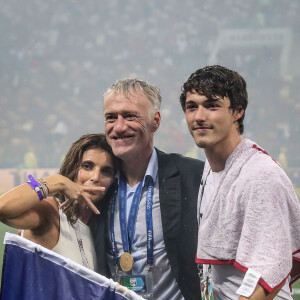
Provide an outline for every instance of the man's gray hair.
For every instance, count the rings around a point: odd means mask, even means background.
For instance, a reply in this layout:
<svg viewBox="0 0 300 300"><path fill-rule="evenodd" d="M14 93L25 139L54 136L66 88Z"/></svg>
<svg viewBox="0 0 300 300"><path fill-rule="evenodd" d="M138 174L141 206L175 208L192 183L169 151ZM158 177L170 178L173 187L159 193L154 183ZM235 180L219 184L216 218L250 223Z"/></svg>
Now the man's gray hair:
<svg viewBox="0 0 300 300"><path fill-rule="evenodd" d="M108 95L112 92L116 94L117 95L123 94L127 97L129 97L134 92L141 92L148 98L150 106L150 110L153 114L154 113L160 109L161 101L162 101L159 88L156 86L150 84L145 81L133 78L125 78L127 79L122 79L117 81L104 93L103 97L103 101L104 103Z"/></svg>

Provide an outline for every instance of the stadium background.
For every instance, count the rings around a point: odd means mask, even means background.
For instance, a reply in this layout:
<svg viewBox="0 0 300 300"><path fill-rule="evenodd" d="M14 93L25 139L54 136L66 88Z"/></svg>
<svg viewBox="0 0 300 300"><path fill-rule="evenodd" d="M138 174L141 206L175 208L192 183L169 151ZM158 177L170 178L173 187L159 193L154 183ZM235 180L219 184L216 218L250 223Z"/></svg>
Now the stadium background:
<svg viewBox="0 0 300 300"><path fill-rule="evenodd" d="M161 126L155 138L156 147L168 152L176 152L203 159L203 152L195 147L186 127L183 113L179 104L180 87L192 72L205 65L217 63L238 71L244 76L248 84L249 102L245 120L245 136L255 140L280 162L290 176L299 197L300 191L300 125L299 121L300 103L299 81L300 75L300 59L299 55L300 37L299 0L255 0L249 1L227 0L187 0L183 1L169 0L160 1L124 0L59 0L44 1L34 0L11 0L1 2L0 18L0 195L17 184L25 182L27 173L32 172L42 176L56 171L66 151L74 140L83 134L104 131L104 123L101 96L113 81L125 77L138 77L159 86L163 97ZM1 225L1 241L6 227Z"/></svg>

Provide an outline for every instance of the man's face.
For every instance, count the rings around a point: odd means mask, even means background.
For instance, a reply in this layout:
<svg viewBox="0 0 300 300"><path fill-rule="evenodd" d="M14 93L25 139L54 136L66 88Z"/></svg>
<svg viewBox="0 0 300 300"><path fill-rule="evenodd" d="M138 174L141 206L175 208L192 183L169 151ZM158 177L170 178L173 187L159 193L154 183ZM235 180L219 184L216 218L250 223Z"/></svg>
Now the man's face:
<svg viewBox="0 0 300 300"><path fill-rule="evenodd" d="M153 135L160 123L160 115L157 111L151 119L149 115L149 99L141 92L133 92L128 95L121 94L117 95L112 92L106 97L104 104L105 124L105 131L108 142L110 144L115 155L125 161L128 160L136 160L146 154L153 150Z"/></svg>
<svg viewBox="0 0 300 300"><path fill-rule="evenodd" d="M212 150L216 147L221 146L225 146L234 137L239 135L236 121L241 117L244 111L243 110L234 112L230 108L230 101L228 97L220 98L222 97L216 97L213 99L209 99L205 96L196 93L187 92L185 111L186 121L190 131L198 147Z"/></svg>

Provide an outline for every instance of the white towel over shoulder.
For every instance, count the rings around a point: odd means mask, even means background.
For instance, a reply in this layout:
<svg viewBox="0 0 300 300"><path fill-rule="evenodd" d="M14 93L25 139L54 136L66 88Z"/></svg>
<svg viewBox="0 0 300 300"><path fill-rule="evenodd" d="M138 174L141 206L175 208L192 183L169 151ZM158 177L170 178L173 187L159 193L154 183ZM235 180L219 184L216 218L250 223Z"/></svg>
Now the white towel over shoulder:
<svg viewBox="0 0 300 300"><path fill-rule="evenodd" d="M270 292L280 285L289 275L292 269L292 261L300 250L300 205L291 182L282 168L262 149L252 141L244 139L227 159L224 172L217 189L210 199L201 219L198 236L197 263L212 264L229 264L233 263L236 267L245 272L250 268L261 274L260 284ZM210 169L209 162L205 163L204 178Z"/></svg>

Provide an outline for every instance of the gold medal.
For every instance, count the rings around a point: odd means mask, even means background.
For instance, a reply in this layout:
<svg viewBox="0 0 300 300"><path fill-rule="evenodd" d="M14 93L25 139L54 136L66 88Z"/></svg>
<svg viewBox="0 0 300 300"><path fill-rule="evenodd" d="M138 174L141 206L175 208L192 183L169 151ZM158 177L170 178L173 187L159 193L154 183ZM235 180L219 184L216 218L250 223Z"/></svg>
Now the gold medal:
<svg viewBox="0 0 300 300"><path fill-rule="evenodd" d="M127 272L131 271L131 270L133 266L134 262L133 258L131 254L127 252L125 252L121 255L120 260L120 267L121 267L123 271Z"/></svg>

